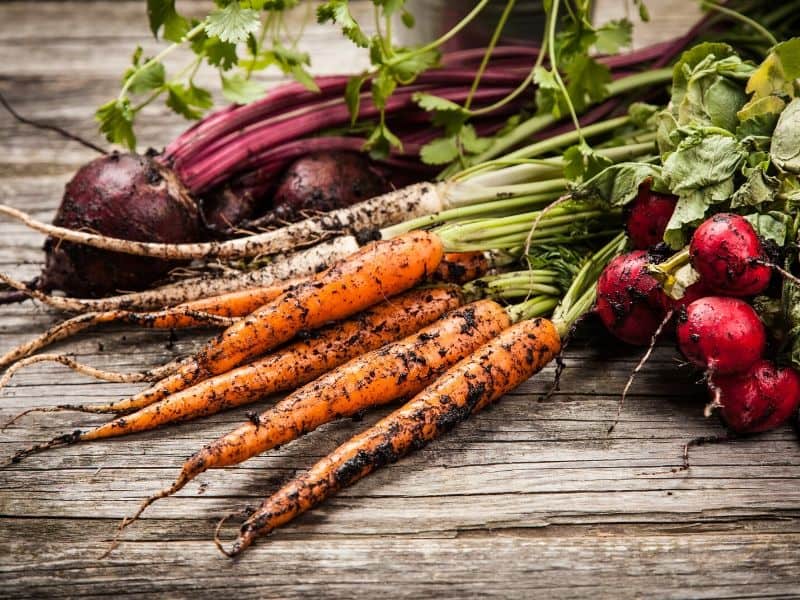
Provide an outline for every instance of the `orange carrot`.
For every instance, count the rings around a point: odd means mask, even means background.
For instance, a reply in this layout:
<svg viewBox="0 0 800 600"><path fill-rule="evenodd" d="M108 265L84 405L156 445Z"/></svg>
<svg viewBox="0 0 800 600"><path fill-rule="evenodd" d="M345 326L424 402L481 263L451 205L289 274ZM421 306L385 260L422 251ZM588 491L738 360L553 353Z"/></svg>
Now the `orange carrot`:
<svg viewBox="0 0 800 600"><path fill-rule="evenodd" d="M190 386L196 382L229 370L292 338L300 331L317 328L329 321L345 318L412 287L436 269L443 256L442 242L435 234L424 231L414 231L385 241L374 242L308 281L303 282L234 324L211 341L193 359L182 364L177 372L137 395L114 404L119 411L135 410Z"/></svg>
<svg viewBox="0 0 800 600"><path fill-rule="evenodd" d="M432 281L445 282L463 284L485 275L489 270L490 264L484 252L474 251L476 252L450 253L446 253L436 270L431 276Z"/></svg>
<svg viewBox="0 0 800 600"><path fill-rule="evenodd" d="M152 429L166 424L214 414L225 409L254 402L268 395L302 385L352 358L417 331L460 304L463 298L457 288L432 288L409 291L375 306L346 321L338 322L321 329L311 338L293 343L262 359L201 382L131 414L116 419L87 431L79 431L17 452L12 461L17 462L26 456L47 449L74 443L115 437Z"/></svg>
<svg viewBox="0 0 800 600"><path fill-rule="evenodd" d="M232 324L231 318L244 316L290 289L297 281L290 281L285 284L269 287L255 288L185 303L155 312L135 312L121 309L101 312L84 313L57 324L36 338L12 349L0 357L0 368L29 355L48 345L65 339L98 324L120 321L148 328L161 329L172 329L221 325L227 327Z"/></svg>
<svg viewBox="0 0 800 600"><path fill-rule="evenodd" d="M509 328L453 367L402 407L342 445L317 463L306 473L290 481L269 498L245 521L231 550L225 550L216 538L217 546L228 556L236 555L249 546L257 536L267 534L377 469L428 443L519 385L542 368L558 353L560 346L559 334L551 322L543 318L521 322Z"/></svg>
<svg viewBox="0 0 800 600"><path fill-rule="evenodd" d="M175 493L195 477L209 468L220 468L241 462L264 451L289 442L335 419L353 415L368 408L387 403L417 393L445 370L509 326L510 318L504 308L492 300L481 300L455 310L413 335L357 357L299 389L261 415L208 445L187 460L174 484L145 500L137 513L127 524L134 520L155 500Z"/></svg>

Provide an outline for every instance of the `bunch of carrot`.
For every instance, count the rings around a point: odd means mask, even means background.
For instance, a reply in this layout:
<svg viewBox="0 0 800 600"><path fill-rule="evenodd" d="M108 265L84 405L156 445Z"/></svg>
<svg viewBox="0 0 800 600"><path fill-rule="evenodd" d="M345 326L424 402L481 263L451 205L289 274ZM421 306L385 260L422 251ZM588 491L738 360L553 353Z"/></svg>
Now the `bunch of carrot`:
<svg viewBox="0 0 800 600"><path fill-rule="evenodd" d="M240 406L276 392L294 390L289 396L228 434L202 448L186 461L174 484L145 500L134 519L154 500L173 494L206 469L233 465L310 432L325 423L403 398L412 400L331 454L309 471L277 492L244 525L239 539L227 554L237 554L257 536L277 527L375 469L424 444L502 396L545 366L559 352L560 340L571 322L593 303L593 287L584 283L579 293L565 294L579 303L556 324L541 317L552 312L563 292L553 271L543 270L475 278L486 274L490 265L483 253L445 254L445 244L436 233L419 230L371 243L317 275L277 288L255 290L250 301L238 294L150 314L118 311L69 320L69 327L118 318L151 326L193 324L198 314L237 319L193 356L161 369L162 378L142 393L110 404L55 407L115 414L113 420L87 431L78 430L15 453L12 462L49 448L130 434ZM600 266L623 249L620 235L601 251ZM489 297L502 297L506 289L513 296L529 296L516 305L504 306Z"/></svg>

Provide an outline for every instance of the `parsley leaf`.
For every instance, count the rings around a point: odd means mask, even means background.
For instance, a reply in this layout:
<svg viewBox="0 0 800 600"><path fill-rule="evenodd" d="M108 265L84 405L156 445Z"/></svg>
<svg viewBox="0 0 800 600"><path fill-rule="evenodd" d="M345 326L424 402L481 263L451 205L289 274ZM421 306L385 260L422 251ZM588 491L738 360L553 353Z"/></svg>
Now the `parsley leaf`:
<svg viewBox="0 0 800 600"><path fill-rule="evenodd" d="M214 10L206 19L205 30L208 35L233 44L244 42L250 34L259 31L261 24L258 12L252 9L242 9L238 1L234 1L223 8Z"/></svg>
<svg viewBox="0 0 800 600"><path fill-rule="evenodd" d="M317 19L320 24L331 22L340 25L345 36L358 46L364 48L369 47L369 41L357 22L350 13L347 0L330 0L320 5L317 9Z"/></svg>
<svg viewBox="0 0 800 600"><path fill-rule="evenodd" d="M223 96L230 102L243 105L252 102L261 98L266 94L266 87L262 83L246 79L241 75L235 74L228 77L221 75Z"/></svg>
<svg viewBox="0 0 800 600"><path fill-rule="evenodd" d="M596 29L596 37L595 46L598 51L605 54L613 54L618 53L621 48L630 46L632 39L632 34L633 24L627 19L613 20Z"/></svg>
<svg viewBox="0 0 800 600"><path fill-rule="evenodd" d="M351 119L351 125L354 125L358 118L360 109L361 89L368 76L369 75L363 74L361 75L353 76L348 79L345 91L345 99Z"/></svg>
<svg viewBox="0 0 800 600"><path fill-rule="evenodd" d="M197 87L193 84L186 86L177 83L173 83L168 86L168 94L166 102L167 106L177 113L188 119L193 120L199 119L202 115L202 110L197 109L209 109L213 104L211 95L207 90Z"/></svg>
<svg viewBox="0 0 800 600"><path fill-rule="evenodd" d="M188 21L177 13L175 7L175 0L147 0L147 12L150 29L154 36L158 38L158 32L163 27L163 38L172 42L176 42L180 41L189 29L189 25Z"/></svg>
<svg viewBox="0 0 800 600"><path fill-rule="evenodd" d="M106 137L108 141L126 146L129 150L135 150L136 144L136 138L133 131L133 127L134 113L128 100L113 100L99 107L96 112L95 117L99 124L100 130Z"/></svg>
<svg viewBox="0 0 800 600"><path fill-rule="evenodd" d="M138 94L161 88L165 82L165 68L162 62L157 62L146 66L129 68L124 75L124 82L130 77L131 81L128 88L131 93Z"/></svg>
<svg viewBox="0 0 800 600"><path fill-rule="evenodd" d="M456 136L451 136L435 139L422 146L420 150L420 158L425 164L434 165L443 165L451 162L459 156L459 153Z"/></svg>

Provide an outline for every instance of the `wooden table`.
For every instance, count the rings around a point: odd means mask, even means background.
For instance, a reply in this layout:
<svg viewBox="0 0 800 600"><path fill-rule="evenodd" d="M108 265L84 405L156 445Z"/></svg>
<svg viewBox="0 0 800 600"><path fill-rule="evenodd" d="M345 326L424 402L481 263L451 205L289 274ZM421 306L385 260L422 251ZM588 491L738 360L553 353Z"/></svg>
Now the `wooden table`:
<svg viewBox="0 0 800 600"><path fill-rule="evenodd" d="M637 381L615 434L605 436L623 385L639 354L590 329L586 340L571 347L560 391L547 401L538 400L554 374L549 368L495 406L425 449L368 478L251 549L237 562L221 556L210 542L214 523L226 512L259 499L387 411L372 412L361 422L335 422L295 443L231 469L207 473L175 497L155 504L109 559L97 560L120 519L134 509L142 497L171 480L185 456L243 420L243 410L135 437L56 450L0 472L0 594L3 598L90 595L273 597L511 597L786 597L800 594L797 547L800 542L800 454L795 433L788 427L753 439L695 450L690 471L679 472L681 445L690 438L721 432L717 420L701 418L704 395L669 344L660 348ZM139 42L149 49L142 3L11 3L0 4L0 91L27 116L54 122L97 141L91 111L114 91L132 48ZM78 145L19 124L0 111L0 200L50 220L70 173L95 155ZM204 335L155 333L110 326L60 346L88 363L120 370L136 370L197 348ZM24 408L68 401L107 401L136 390L135 386L91 382L58 366L37 365L15 378L0 400L2 420ZM0 455L101 419L73 413L31 416L0 435ZM41 237L12 222L0 221L0 269L21 276L34 275L42 258ZM30 303L0 307L0 353L39 332L59 317ZM154 106L142 121L139 138L157 147L176 135L186 124ZM329 32L311 28L310 44L328 48L316 65L318 73L338 70L348 47Z"/></svg>

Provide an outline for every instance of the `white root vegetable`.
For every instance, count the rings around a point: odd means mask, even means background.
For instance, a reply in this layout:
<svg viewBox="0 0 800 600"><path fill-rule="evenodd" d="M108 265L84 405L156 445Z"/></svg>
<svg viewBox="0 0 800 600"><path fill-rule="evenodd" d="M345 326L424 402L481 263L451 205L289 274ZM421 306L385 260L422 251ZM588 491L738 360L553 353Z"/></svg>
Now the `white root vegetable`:
<svg viewBox="0 0 800 600"><path fill-rule="evenodd" d="M186 302L250 288L265 287L289 280L310 276L356 251L360 245L353 236L343 236L322 243L307 249L282 257L263 267L252 271L229 273L207 277L190 278L146 291L94 299L82 299L49 295L30 289L23 283L0 272L0 280L15 289L25 291L33 298L56 309L77 313L119 310L158 310Z"/></svg>
<svg viewBox="0 0 800 600"><path fill-rule="evenodd" d="M350 206L317 216L271 231L222 242L171 244L140 242L109 237L89 232L73 230L46 224L13 207L0 204L0 214L16 219L34 230L64 241L81 244L105 250L169 260L200 260L217 259L232 260L281 253L292 249L310 245L332 237L377 229L399 223L405 220L437 212L448 207L445 198L445 184L420 183L412 185Z"/></svg>

